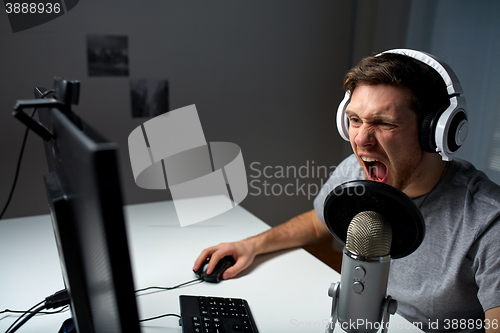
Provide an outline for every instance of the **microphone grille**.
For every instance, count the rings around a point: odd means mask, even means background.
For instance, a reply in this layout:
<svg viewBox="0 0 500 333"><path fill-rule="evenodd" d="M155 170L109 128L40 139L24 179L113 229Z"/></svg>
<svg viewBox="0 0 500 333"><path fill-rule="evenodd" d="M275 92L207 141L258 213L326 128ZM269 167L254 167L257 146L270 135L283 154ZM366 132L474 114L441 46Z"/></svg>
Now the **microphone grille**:
<svg viewBox="0 0 500 333"><path fill-rule="evenodd" d="M358 255L369 257L380 257L388 255L390 252L392 240L392 230L390 225L382 215L373 211L364 211L357 214L351 221L347 230L346 247L348 250Z"/></svg>

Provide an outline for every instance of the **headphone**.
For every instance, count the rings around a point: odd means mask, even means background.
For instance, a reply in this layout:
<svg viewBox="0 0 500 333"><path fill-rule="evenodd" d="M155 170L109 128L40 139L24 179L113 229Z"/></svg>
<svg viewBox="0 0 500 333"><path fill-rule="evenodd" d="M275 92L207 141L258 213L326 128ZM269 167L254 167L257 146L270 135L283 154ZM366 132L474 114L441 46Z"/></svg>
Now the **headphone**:
<svg viewBox="0 0 500 333"><path fill-rule="evenodd" d="M443 79L446 85L450 103L448 107L432 112L425 116L419 130L419 139L422 150L428 152L439 153L444 161L450 161L457 150L461 147L467 136L468 130L468 123L465 98L463 95L463 90L458 78L453 71L448 65L431 55L423 52L407 49L392 49L376 55L377 56L386 53L402 54L413 58L426 64L438 72ZM351 93L348 89L337 110L337 128L341 136L344 140L349 141L349 120L345 112L350 102Z"/></svg>

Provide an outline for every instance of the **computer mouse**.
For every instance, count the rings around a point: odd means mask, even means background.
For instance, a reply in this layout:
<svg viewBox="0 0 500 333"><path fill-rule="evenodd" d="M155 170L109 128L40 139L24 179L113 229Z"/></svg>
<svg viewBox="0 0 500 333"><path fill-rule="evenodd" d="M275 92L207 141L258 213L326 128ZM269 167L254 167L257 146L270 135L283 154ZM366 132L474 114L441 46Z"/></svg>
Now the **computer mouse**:
<svg viewBox="0 0 500 333"><path fill-rule="evenodd" d="M216 283L220 282L222 279L222 275L225 270L235 264L235 261L232 256L226 256L219 260L211 274L207 274L206 271L208 266L209 260L197 271L194 272L200 279L207 282Z"/></svg>

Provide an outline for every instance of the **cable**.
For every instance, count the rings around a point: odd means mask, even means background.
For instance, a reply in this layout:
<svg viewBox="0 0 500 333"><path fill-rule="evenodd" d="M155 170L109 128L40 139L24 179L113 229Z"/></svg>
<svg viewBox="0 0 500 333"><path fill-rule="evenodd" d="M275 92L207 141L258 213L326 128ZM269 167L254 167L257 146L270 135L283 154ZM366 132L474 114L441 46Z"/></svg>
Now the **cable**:
<svg viewBox="0 0 500 333"><path fill-rule="evenodd" d="M51 308L66 307L70 302L69 294L66 289L63 289L46 298L32 307L26 311L18 318L14 322L4 333L13 333L16 331L35 315L42 313L42 310ZM62 312L62 310L53 312L53 313Z"/></svg>
<svg viewBox="0 0 500 333"><path fill-rule="evenodd" d="M19 175L22 158L25 147L26 144L29 131L29 128L26 128L21 148L18 160L15 174L13 184L10 191L7 201L1 213L0 214L0 220L2 219L9 205L13 195ZM44 93L43 93L41 97L44 98L50 93L54 93L54 90L49 90ZM30 116L32 118L35 114L37 110L38 109L34 108Z"/></svg>
<svg viewBox="0 0 500 333"><path fill-rule="evenodd" d="M148 318L140 320L138 321L140 322L144 322L154 320L165 317L170 316L174 316L180 318L181 318L181 316L177 314L163 314L165 315L161 315L154 317Z"/></svg>
<svg viewBox="0 0 500 333"><path fill-rule="evenodd" d="M43 315L47 315L61 313L67 311L69 308L69 306L64 306L64 307L60 309L55 311L51 311L47 312L48 311L42 311L37 314ZM30 312L31 311L21 310L16 310L6 309L2 311L0 311L0 314L8 313L19 314L25 314Z"/></svg>
<svg viewBox="0 0 500 333"><path fill-rule="evenodd" d="M15 332L29 320L34 316L44 309L45 309L45 304L43 304L33 310L29 312L29 314L14 327L10 331L8 330L7 329L6 333L13 333ZM21 315L20 319L22 317Z"/></svg>
<svg viewBox="0 0 500 333"><path fill-rule="evenodd" d="M70 298L67 289L63 289L45 298L45 305L46 309L53 309L68 305L70 302Z"/></svg>
<svg viewBox="0 0 500 333"><path fill-rule="evenodd" d="M31 312L32 310L40 305L46 301L44 300L43 300L26 311L19 317L12 324L5 332L5 333L9 333L9 332L11 329L13 327L27 314Z"/></svg>
<svg viewBox="0 0 500 333"><path fill-rule="evenodd" d="M137 293L142 292L148 290L154 289L163 290L171 290L176 289L183 286L196 282L202 282L204 281L200 278L198 278L172 287L163 287L153 286L141 289L136 290L135 292Z"/></svg>
<svg viewBox="0 0 500 333"><path fill-rule="evenodd" d="M23 312L23 313L4 333L13 333L19 329L23 325L34 316L38 314L51 314L61 312L66 308L70 301L69 295L66 289L63 289L46 298L28 310ZM153 289L166 290L172 290L190 284L197 282L203 282L202 278L198 278L172 287L160 287L154 286L136 290L135 292L138 293L144 291ZM143 319L139 321L142 322L153 320L169 316L175 316L181 318L178 314L165 314L159 316ZM50 308L57 308L59 307L64 307L61 310L52 312L42 312L42 310ZM20 312L7 309L0 312L0 313L13 312Z"/></svg>
<svg viewBox="0 0 500 333"><path fill-rule="evenodd" d="M7 201L0 215L1 220L12 198L17 181L19 175L20 167L24 150L28 135L29 131L28 127L25 132L18 160L15 174L13 184L10 191ZM36 110L35 108L31 116L33 116Z"/></svg>
<svg viewBox="0 0 500 333"><path fill-rule="evenodd" d="M161 290L171 290L176 289L189 284L197 282L199 282L200 283L204 281L200 278L199 278L186 282L180 284L172 287L161 287L155 286L139 289L135 291L137 293L142 292L148 290L156 289ZM174 316L180 318L181 318L181 316L177 314L165 314L157 316L139 320L139 322L144 322L154 320L161 318L170 316ZM140 296L142 295L137 295Z"/></svg>

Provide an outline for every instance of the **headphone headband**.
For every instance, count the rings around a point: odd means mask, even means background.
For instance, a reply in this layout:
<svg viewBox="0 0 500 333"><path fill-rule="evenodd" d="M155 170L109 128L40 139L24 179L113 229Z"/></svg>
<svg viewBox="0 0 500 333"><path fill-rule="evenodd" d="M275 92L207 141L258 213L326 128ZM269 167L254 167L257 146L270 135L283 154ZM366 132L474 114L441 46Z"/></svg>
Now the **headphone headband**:
<svg viewBox="0 0 500 333"><path fill-rule="evenodd" d="M426 64L438 72L438 73L443 79L446 85L447 89L449 95L462 94L463 90L458 78L451 68L445 63L441 61L436 57L427 53L419 51L408 49L393 49L378 54L375 56L379 56L386 53L400 54L408 56L420 61Z"/></svg>
<svg viewBox="0 0 500 333"><path fill-rule="evenodd" d="M436 152L441 155L443 160L448 161L452 159L452 155L458 150L465 140L468 130L468 125L465 98L463 95L463 90L457 76L449 66L435 57L427 53L409 49L393 49L377 54L376 57L386 53L402 54L423 62L435 70L444 80L450 100L450 106L441 112L436 111L432 113L433 117L424 122L424 128L420 128L420 141L423 151ZM337 112L337 128L341 137L345 140L349 141L349 122L348 117L344 114L350 102L351 95L351 91L346 91L343 99L339 105Z"/></svg>

